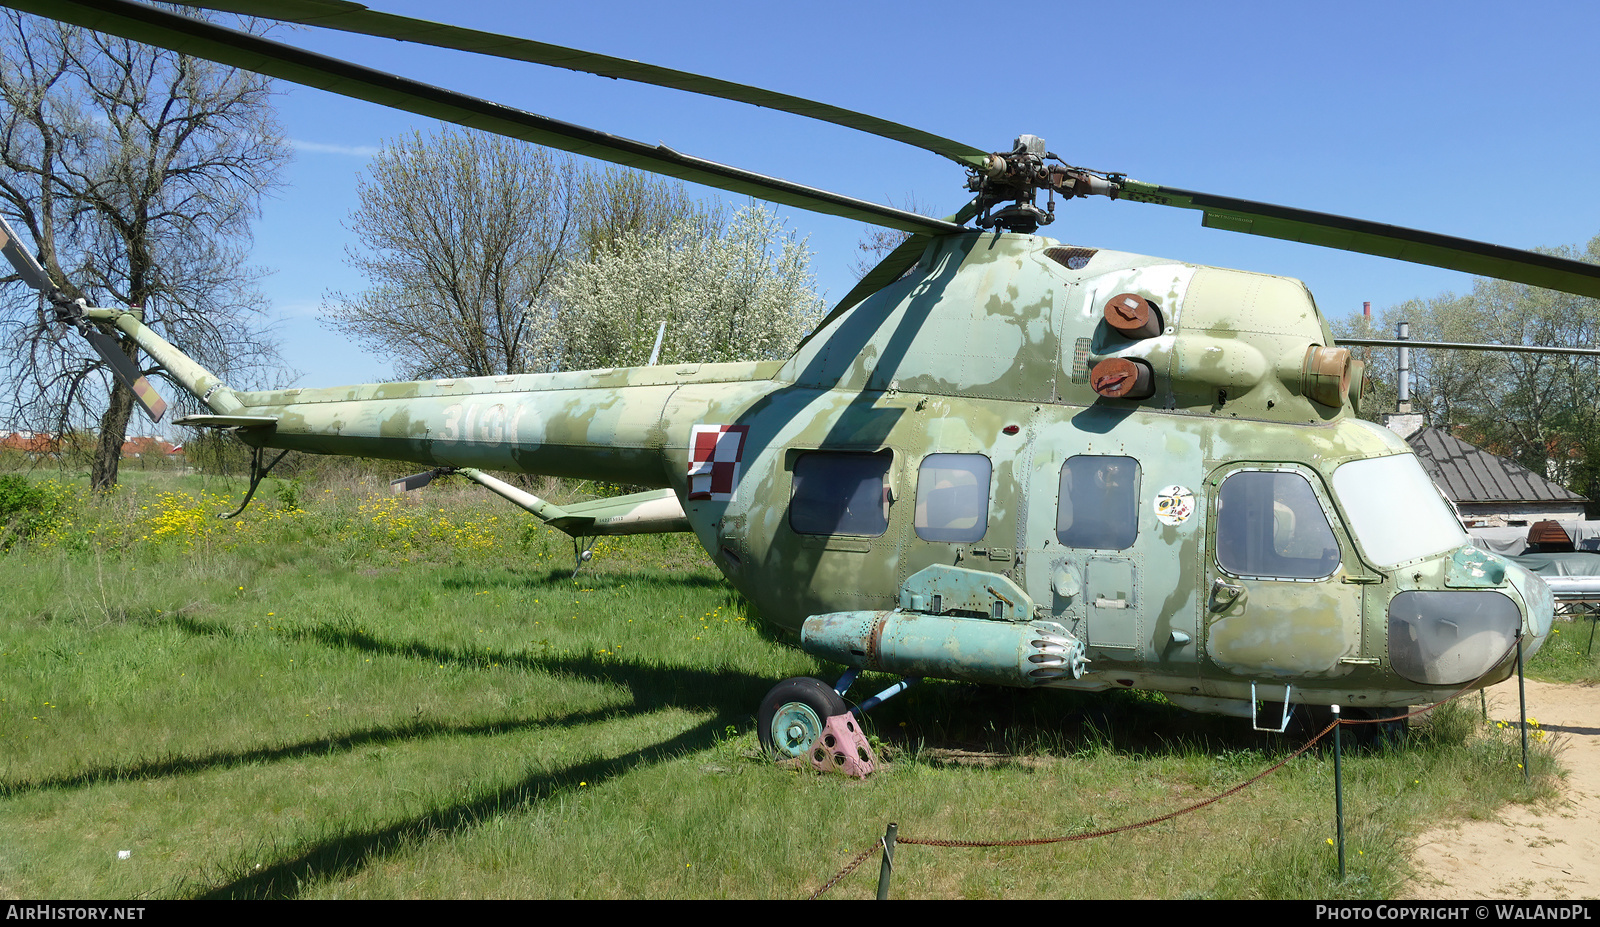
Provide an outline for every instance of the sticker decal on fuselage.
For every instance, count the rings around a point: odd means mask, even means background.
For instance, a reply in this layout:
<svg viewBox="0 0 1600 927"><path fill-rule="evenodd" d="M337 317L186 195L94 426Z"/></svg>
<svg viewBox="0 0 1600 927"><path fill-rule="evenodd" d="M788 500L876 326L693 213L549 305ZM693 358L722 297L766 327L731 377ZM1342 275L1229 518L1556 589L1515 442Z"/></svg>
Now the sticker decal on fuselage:
<svg viewBox="0 0 1600 927"><path fill-rule="evenodd" d="M1184 486L1174 485L1162 489L1157 495L1154 502L1154 510L1157 518L1164 525L1174 526L1183 524L1194 512L1194 494Z"/></svg>
<svg viewBox="0 0 1600 927"><path fill-rule="evenodd" d="M698 424L692 426L688 466L689 488L688 499L693 500L730 501L737 488L742 468L742 455L749 425L716 425Z"/></svg>

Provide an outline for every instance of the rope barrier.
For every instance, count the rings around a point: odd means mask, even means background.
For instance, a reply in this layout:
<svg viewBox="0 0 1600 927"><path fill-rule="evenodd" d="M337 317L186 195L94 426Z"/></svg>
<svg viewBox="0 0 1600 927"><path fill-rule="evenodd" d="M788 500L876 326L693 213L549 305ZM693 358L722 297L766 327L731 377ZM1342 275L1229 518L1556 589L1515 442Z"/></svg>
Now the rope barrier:
<svg viewBox="0 0 1600 927"><path fill-rule="evenodd" d="M883 844L881 840L870 845L811 895L807 900L815 900L855 870L873 854L883 848Z"/></svg>
<svg viewBox="0 0 1600 927"><path fill-rule="evenodd" d="M1521 638L1520 633L1511 646L1483 673L1446 698L1417 710L1387 718L1365 719L1336 719L1289 756L1247 780L1201 802L1143 821L1100 830L1052 837L1005 840L959 840L920 838L899 835L895 841L899 844L952 848L978 848L1036 846L1093 839L1152 826L1199 810L1240 792L1270 775L1305 753L1340 725L1383 724L1404 720L1424 714L1460 697L1475 688L1513 652ZM880 839L864 849L835 875L809 896L809 900L816 900L854 871L872 855L884 847Z"/></svg>

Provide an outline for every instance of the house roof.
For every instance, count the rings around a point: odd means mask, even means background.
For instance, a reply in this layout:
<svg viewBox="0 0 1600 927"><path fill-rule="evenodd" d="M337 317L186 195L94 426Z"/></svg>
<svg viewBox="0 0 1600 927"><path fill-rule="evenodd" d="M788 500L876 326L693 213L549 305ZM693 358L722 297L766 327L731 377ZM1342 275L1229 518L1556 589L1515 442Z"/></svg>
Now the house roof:
<svg viewBox="0 0 1600 927"><path fill-rule="evenodd" d="M146 436L134 436L127 439L121 447L121 456L139 456L145 454L158 454L170 456L180 451L180 446L174 445L162 439Z"/></svg>
<svg viewBox="0 0 1600 927"><path fill-rule="evenodd" d="M53 454L59 451L59 440L55 435L35 432L7 432L0 436L0 448L34 454Z"/></svg>
<svg viewBox="0 0 1600 927"><path fill-rule="evenodd" d="M1434 427L1425 427L1406 438L1424 468L1443 492L1455 503L1494 502L1584 502L1584 497L1542 477L1516 463L1489 453Z"/></svg>

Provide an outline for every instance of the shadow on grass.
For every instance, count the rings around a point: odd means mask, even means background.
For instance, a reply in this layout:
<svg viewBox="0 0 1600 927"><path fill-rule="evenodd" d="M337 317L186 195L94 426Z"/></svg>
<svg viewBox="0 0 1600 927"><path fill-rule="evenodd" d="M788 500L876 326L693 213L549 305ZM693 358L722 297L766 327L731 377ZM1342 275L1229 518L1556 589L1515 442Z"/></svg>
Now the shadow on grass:
<svg viewBox="0 0 1600 927"><path fill-rule="evenodd" d="M649 663L615 657L537 655L474 647L443 648L421 641L393 641L381 639L368 632L323 623L313 627L284 632L290 638L315 641L331 648L351 650L375 655L410 658L437 664L479 667L490 664L574 677L627 688L633 697L635 710L650 711L666 707L731 713L741 705L746 716L774 682L771 678L729 669L717 670ZM212 626L216 633L227 633L221 626Z"/></svg>
<svg viewBox="0 0 1600 927"><path fill-rule="evenodd" d="M586 656L534 656L477 648L444 649L420 642L387 642L367 633L324 625L285 634L294 639L317 641L327 647L476 668L492 663L624 687L634 698L630 705L553 717L507 719L471 724L416 722L325 736L290 744L100 766L68 776L0 783L0 798L35 791L81 788L105 783L160 778L352 750L365 746L437 736L491 736L544 728L574 728L611 719L625 713L644 714L668 708L713 712L743 721L772 683L770 678L723 669L717 671L640 663L614 658L605 661ZM171 625L198 636L233 636L233 628L178 615Z"/></svg>
<svg viewBox="0 0 1600 927"><path fill-rule="evenodd" d="M450 590L479 589L489 586L508 588L545 589L554 586L570 587L579 584L587 588L603 588L620 586L710 588L726 587L731 595L733 590L720 575L687 572L664 575L659 572L631 571L601 572L582 571L574 578L571 569L554 568L542 571L522 571L513 569L457 570L439 580L439 586Z"/></svg>
<svg viewBox="0 0 1600 927"><path fill-rule="evenodd" d="M571 766L559 772L533 776L521 782L460 803L381 828L351 832L301 848L295 856L194 895L203 899L289 899L298 897L304 888L329 880L347 878L410 845L464 832L495 816L526 805L548 799L583 782L597 784L639 768L712 747L730 718L718 715L664 742L614 758Z"/></svg>
<svg viewBox="0 0 1600 927"><path fill-rule="evenodd" d="M939 765L941 751L999 756L1072 757L1100 751L1140 756L1160 756L1249 752L1265 757L1291 753L1316 735L1327 722L1298 706L1288 728L1282 735L1254 730L1248 719L1191 713L1154 694L1129 689L1090 693L1058 689L1017 689L930 681L875 710L865 726L893 748L919 753L930 762ZM888 683L887 677L858 683L851 700L860 700Z"/></svg>
<svg viewBox="0 0 1600 927"><path fill-rule="evenodd" d="M581 782L593 783L714 746L730 724L743 722L772 680L734 671L713 671L582 657L541 657L479 649L446 649L415 641L385 641L364 632L323 625L291 634L332 648L474 666L490 662L622 686L633 694L633 704L551 718L504 720L471 725L420 723L382 727L284 745L97 768L50 780L0 784L0 796L44 789L69 789L111 782L189 774L213 769L347 751L367 745L425 737L463 735L489 736L541 728L574 728L631 714L646 714L665 708L713 712L713 717L669 739L611 759L591 761L529 778L444 808L378 828L352 832L287 850L294 856L264 868L252 870L228 882L192 893L201 898L294 898L309 886L350 876L411 844L468 830L494 815L548 798ZM182 616L173 625L195 635L230 636L232 628Z"/></svg>
<svg viewBox="0 0 1600 927"><path fill-rule="evenodd" d="M229 751L222 751L97 767L72 775L10 783L0 782L0 799L31 792L80 788L116 782L135 781L194 774L266 762L274 762L346 752L367 746L439 736L495 736L554 726L572 726L603 721L616 716L616 709L607 708L553 719L505 720L463 725L434 722L417 722L379 727L305 740L293 744Z"/></svg>
<svg viewBox="0 0 1600 927"><path fill-rule="evenodd" d="M445 735L490 735L542 728L575 728L624 715L643 715L666 707L709 713L713 716L672 737L608 759L590 760L481 791L466 799L402 820L279 848L270 854L279 861L247 872L239 862L209 885L192 886L184 893L205 898L295 898L312 887L353 876L416 844L464 833L497 815L545 801L585 782L591 784L713 747L730 724L743 724L773 679L726 669L711 670L590 656L549 656L470 647L443 648L425 641L383 638L348 626L325 624L281 633L332 649L474 667L490 664L574 677L626 688L633 697L629 705L547 718L502 720L470 725L419 723L377 728L278 746L166 759L132 766L106 767L47 782L0 785L1 794L30 789L82 787L102 782L185 774L255 762L286 760L358 748L362 745ZM931 683L887 704L870 722L889 742L921 754L922 762L941 763L930 749L977 749L1015 757L1019 754L1073 756L1100 749L1143 755L1220 751L1279 752L1295 749L1303 739L1262 735L1240 720L1194 716L1156 697L1129 691L1088 694L1057 690L1023 690ZM172 625L192 635L231 636L234 629L185 615L175 618ZM880 687L869 681L853 693L859 699Z"/></svg>

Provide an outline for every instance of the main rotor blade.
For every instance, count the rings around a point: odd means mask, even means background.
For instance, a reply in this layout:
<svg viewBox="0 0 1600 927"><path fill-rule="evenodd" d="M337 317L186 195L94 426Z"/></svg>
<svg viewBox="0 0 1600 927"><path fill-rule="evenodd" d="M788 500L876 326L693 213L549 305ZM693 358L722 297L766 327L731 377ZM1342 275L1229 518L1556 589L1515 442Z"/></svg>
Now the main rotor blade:
<svg viewBox="0 0 1600 927"><path fill-rule="evenodd" d="M1545 354L1558 354L1584 356L1600 356L1600 347L1583 347L1567 348L1554 346L1423 341L1388 339L1336 338L1338 346L1347 346L1411 348Z"/></svg>
<svg viewBox="0 0 1600 927"><path fill-rule="evenodd" d="M30 252L21 244L8 222L0 215L0 250L18 273L22 280L35 289L46 295L55 289L55 285L47 273Z"/></svg>
<svg viewBox="0 0 1600 927"><path fill-rule="evenodd" d="M770 201L914 233L945 233L960 230L952 223L748 171L527 112L125 0L0 0L5 6L301 84L438 119Z"/></svg>
<svg viewBox="0 0 1600 927"><path fill-rule="evenodd" d="M132 391L135 400L153 422L159 422L168 406L147 379L123 352L117 340L89 326L84 331L88 340L120 381Z"/></svg>
<svg viewBox="0 0 1600 927"><path fill-rule="evenodd" d="M1600 265L1592 264L1450 236L1323 213L1189 191L1130 180L1121 180L1119 198L1203 211L1203 226L1369 254L1512 281L1600 299Z"/></svg>
<svg viewBox="0 0 1600 927"><path fill-rule="evenodd" d="M177 0L181 5L222 11L522 61L654 85L758 106L824 121L921 148L974 168L986 162L987 153L965 144L887 120L795 96L687 72L528 39L487 32L381 12L347 0Z"/></svg>

